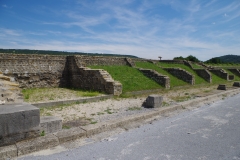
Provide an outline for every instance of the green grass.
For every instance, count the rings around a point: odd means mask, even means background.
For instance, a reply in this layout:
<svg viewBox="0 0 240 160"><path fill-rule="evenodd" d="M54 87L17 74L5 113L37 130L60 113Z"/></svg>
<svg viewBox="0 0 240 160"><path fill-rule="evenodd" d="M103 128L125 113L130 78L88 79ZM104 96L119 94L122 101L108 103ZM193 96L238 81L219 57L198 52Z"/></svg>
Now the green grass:
<svg viewBox="0 0 240 160"><path fill-rule="evenodd" d="M234 81L240 81L240 77L235 74L229 70L227 69L225 69L226 72L231 75L234 75Z"/></svg>
<svg viewBox="0 0 240 160"><path fill-rule="evenodd" d="M188 83L178 79L178 78L170 74L166 71L159 67L154 64L147 62L137 62L135 63L137 67L147 69L152 69L163 75L165 75L169 77L170 79L170 85L172 89L172 87L181 86L188 85Z"/></svg>
<svg viewBox="0 0 240 160"><path fill-rule="evenodd" d="M181 68L187 71L193 75L195 76L195 84L202 84L206 83L204 84L209 83L202 78L198 76L196 72L189 67L183 64L175 64L163 63L159 62L158 65L165 68Z"/></svg>
<svg viewBox="0 0 240 160"><path fill-rule="evenodd" d="M79 89L60 88L59 88L31 88L27 89L23 89L22 91L24 99L27 102L34 102L50 100L64 99L66 96L71 95L75 96L76 97L88 97L97 96L101 93L100 92L94 91L87 91Z"/></svg>
<svg viewBox="0 0 240 160"><path fill-rule="evenodd" d="M96 69L103 69L107 71L112 77L115 80L119 81L122 85L123 89L123 93L127 92L143 90L158 89L163 87L161 86L153 80L152 80L145 76L138 70L134 68L127 66L88 66L89 68Z"/></svg>
<svg viewBox="0 0 240 160"><path fill-rule="evenodd" d="M196 64L197 63L191 63L193 68L196 69L202 69L205 68L201 66Z"/></svg>

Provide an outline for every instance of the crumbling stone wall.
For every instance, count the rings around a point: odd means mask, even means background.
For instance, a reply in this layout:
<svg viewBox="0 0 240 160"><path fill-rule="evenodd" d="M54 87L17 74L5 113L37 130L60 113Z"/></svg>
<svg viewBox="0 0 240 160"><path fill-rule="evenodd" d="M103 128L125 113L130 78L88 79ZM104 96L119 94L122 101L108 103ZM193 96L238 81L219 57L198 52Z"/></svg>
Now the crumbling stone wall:
<svg viewBox="0 0 240 160"><path fill-rule="evenodd" d="M221 69L210 69L209 71L218 76L226 80L229 80L229 77L228 73Z"/></svg>
<svg viewBox="0 0 240 160"><path fill-rule="evenodd" d="M229 70L237 76L240 77L240 73L239 69L235 69L231 68L233 69L227 69Z"/></svg>
<svg viewBox="0 0 240 160"><path fill-rule="evenodd" d="M4 104L21 103L23 102L23 95L21 93L21 89L19 88L19 84L17 82L16 83L12 77L4 76L0 70L0 105Z"/></svg>
<svg viewBox="0 0 240 160"><path fill-rule="evenodd" d="M198 75L199 76L203 78L205 80L210 83L212 83L212 76L210 72L208 70L204 69L194 69L194 70Z"/></svg>
<svg viewBox="0 0 240 160"><path fill-rule="evenodd" d="M135 62L134 64L134 60L133 62L131 58L125 58L126 61L128 66L132 67L136 67Z"/></svg>
<svg viewBox="0 0 240 160"><path fill-rule="evenodd" d="M190 85L194 85L195 83L195 79L194 75L193 75L186 71L180 68L162 68L167 71L174 76L186 82L192 84Z"/></svg>
<svg viewBox="0 0 240 160"><path fill-rule="evenodd" d="M125 58L123 57L114 57L108 56L110 57L106 56L86 56L78 55L76 56L75 56L78 60L81 67L91 66L102 65L128 65L128 64Z"/></svg>
<svg viewBox="0 0 240 160"><path fill-rule="evenodd" d="M66 61L66 56L39 55L7 54L0 54L0 69L2 70L3 74L9 76L14 77L15 80L19 83L21 88L44 87L53 87L64 86L66 85L66 81L62 78L62 74L63 74Z"/></svg>
<svg viewBox="0 0 240 160"><path fill-rule="evenodd" d="M82 67L81 64L81 59L79 59L79 57L72 56L68 56L67 59L67 63L68 73L67 75L69 87L79 88L89 90L95 90L105 92L109 94L120 95L122 92L122 87L121 83L113 80L109 73L101 69L90 69L86 67Z"/></svg>
<svg viewBox="0 0 240 160"><path fill-rule="evenodd" d="M158 83L159 84L168 89L170 88L170 78L167 76L159 74L158 72L150 69L145 69L139 68L139 72L140 71L146 76L152 79Z"/></svg>

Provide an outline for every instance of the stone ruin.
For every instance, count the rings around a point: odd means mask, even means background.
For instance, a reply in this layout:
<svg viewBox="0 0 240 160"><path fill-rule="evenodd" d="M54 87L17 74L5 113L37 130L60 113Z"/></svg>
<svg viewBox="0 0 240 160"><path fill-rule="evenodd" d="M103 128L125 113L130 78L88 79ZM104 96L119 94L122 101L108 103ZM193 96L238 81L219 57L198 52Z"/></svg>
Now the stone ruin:
<svg viewBox="0 0 240 160"><path fill-rule="evenodd" d="M0 105L6 104L21 103L23 102L23 96L19 87L19 83L17 83L13 77L4 76L0 70Z"/></svg>

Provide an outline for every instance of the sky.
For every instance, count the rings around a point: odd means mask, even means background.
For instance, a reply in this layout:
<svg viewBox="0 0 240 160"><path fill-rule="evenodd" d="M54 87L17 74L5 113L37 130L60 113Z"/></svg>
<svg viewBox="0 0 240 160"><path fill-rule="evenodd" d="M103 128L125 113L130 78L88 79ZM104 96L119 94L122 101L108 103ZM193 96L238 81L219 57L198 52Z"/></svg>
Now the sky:
<svg viewBox="0 0 240 160"><path fill-rule="evenodd" d="M47 50L70 51L76 51L90 53L101 53L133 55L143 58L156 59L160 56L164 59L170 59L181 56L185 57L192 55L203 61L207 60L213 57L217 57L231 54L236 55L240 55L240 0L0 0L0 48L9 49L24 49Z"/></svg>

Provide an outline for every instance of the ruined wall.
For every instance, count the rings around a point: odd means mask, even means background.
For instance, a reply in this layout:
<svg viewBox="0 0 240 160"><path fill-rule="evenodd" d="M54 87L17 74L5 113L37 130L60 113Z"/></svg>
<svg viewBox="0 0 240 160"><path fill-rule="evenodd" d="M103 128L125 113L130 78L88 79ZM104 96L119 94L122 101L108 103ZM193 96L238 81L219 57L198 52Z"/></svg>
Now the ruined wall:
<svg viewBox="0 0 240 160"><path fill-rule="evenodd" d="M203 78L205 80L210 83L212 83L212 76L210 72L208 70L204 69L194 69L194 70L198 75L199 76Z"/></svg>
<svg viewBox="0 0 240 160"><path fill-rule="evenodd" d="M195 83L195 79L194 75L193 75L186 71L180 68L162 68L167 71L174 76L186 82L192 84L190 85L194 85Z"/></svg>
<svg viewBox="0 0 240 160"><path fill-rule="evenodd" d="M232 69L227 69L229 70L237 76L240 77L240 73L239 69L235 69L231 68Z"/></svg>
<svg viewBox="0 0 240 160"><path fill-rule="evenodd" d="M118 82L113 80L109 73L101 69L91 69L84 67L81 66L81 61L78 57L72 56L68 56L67 59L67 63L68 73L67 75L69 87L79 88L89 90L93 90L105 92L109 94L120 95L122 92L122 87L121 83Z"/></svg>
<svg viewBox="0 0 240 160"><path fill-rule="evenodd" d="M229 77L228 72L227 74L224 70L220 69L210 69L209 71L218 76L226 80L229 80Z"/></svg>
<svg viewBox="0 0 240 160"><path fill-rule="evenodd" d="M158 62L162 63L160 62L167 63L180 64L184 64L184 61L180 60L162 60Z"/></svg>
<svg viewBox="0 0 240 160"><path fill-rule="evenodd" d="M108 56L110 57L106 56L86 56L76 55L78 56L74 56L78 59L80 66L88 66L105 65L128 65L126 59L123 57L114 57Z"/></svg>
<svg viewBox="0 0 240 160"><path fill-rule="evenodd" d="M26 55L20 54L22 55L14 54L0 54L0 68L2 71L4 75L6 75L14 77L17 82L19 82L21 88L43 87L50 87L65 86L66 82L63 78L62 80L62 75L64 72L66 60L66 56L62 56L40 55Z"/></svg>
<svg viewBox="0 0 240 160"><path fill-rule="evenodd" d="M159 84L168 89L170 88L170 78L168 76L162 75L155 71L150 69L145 69L139 68L139 72L140 71L146 76L154 80L155 81Z"/></svg>

